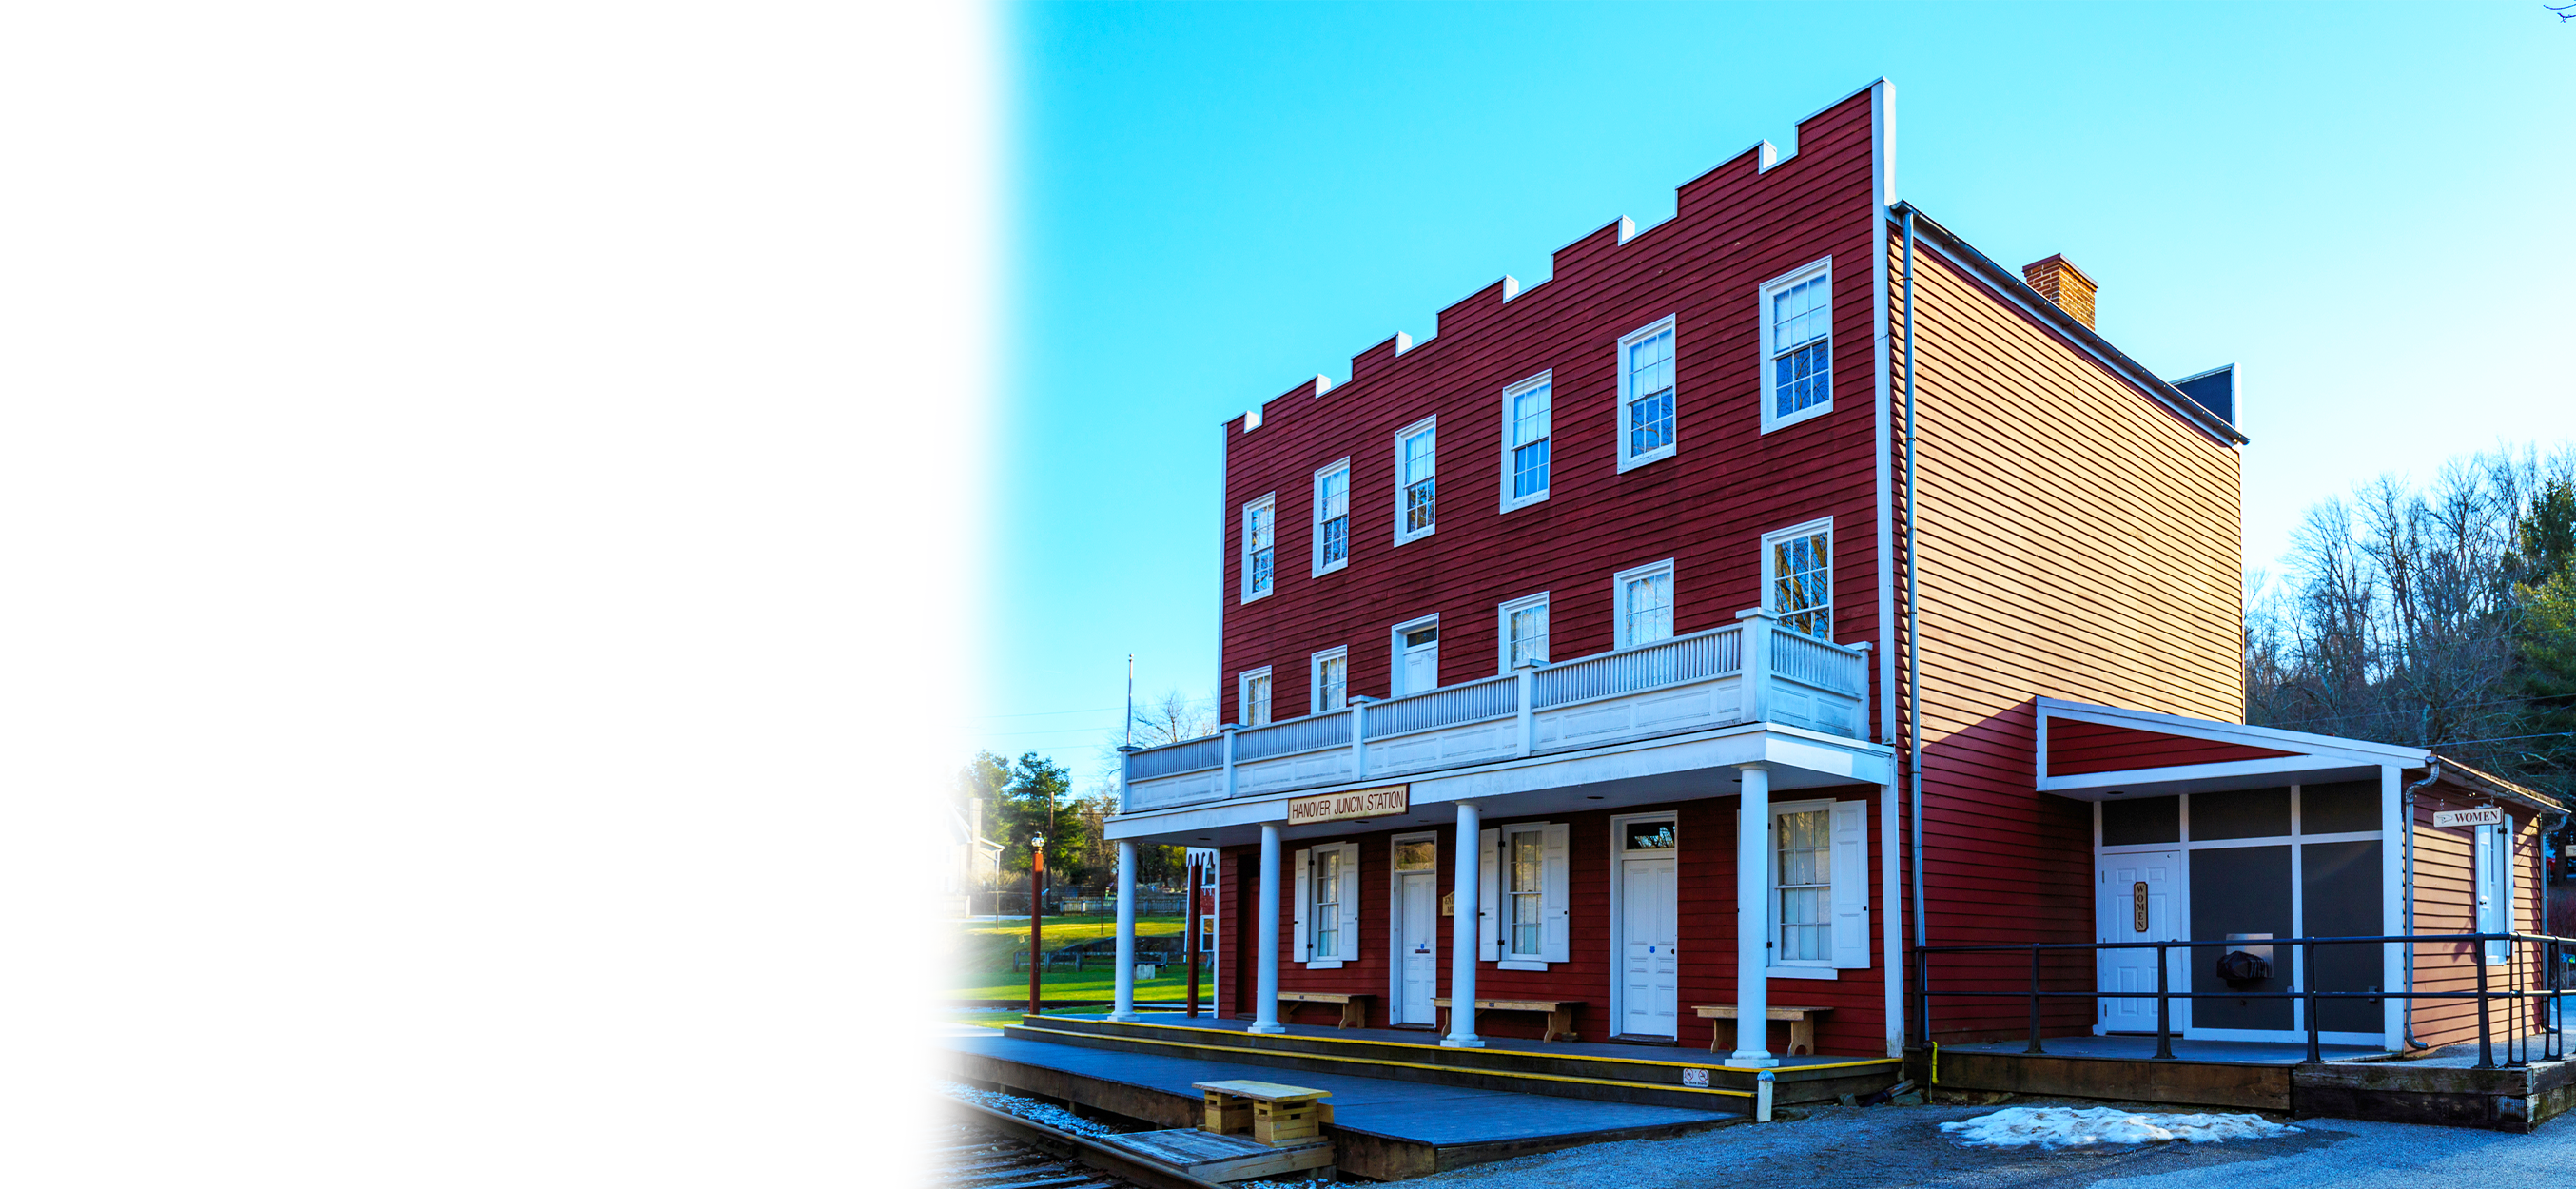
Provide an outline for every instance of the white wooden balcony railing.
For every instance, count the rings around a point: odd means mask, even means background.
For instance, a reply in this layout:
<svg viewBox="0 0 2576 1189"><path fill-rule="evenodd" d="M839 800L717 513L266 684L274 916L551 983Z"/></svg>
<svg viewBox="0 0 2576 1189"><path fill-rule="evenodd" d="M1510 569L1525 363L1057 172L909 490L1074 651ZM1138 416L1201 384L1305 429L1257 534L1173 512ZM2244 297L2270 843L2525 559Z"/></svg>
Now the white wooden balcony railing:
<svg viewBox="0 0 2576 1189"><path fill-rule="evenodd" d="M1218 735L1126 753L1124 811L1137 811L1428 772L1471 764L1756 721L1780 723L1852 738L1862 737L1868 688L1867 645L1841 646L1784 629L1767 613L1751 610L1734 625L1385 701L1354 698L1351 707L1255 727L1225 726Z"/></svg>

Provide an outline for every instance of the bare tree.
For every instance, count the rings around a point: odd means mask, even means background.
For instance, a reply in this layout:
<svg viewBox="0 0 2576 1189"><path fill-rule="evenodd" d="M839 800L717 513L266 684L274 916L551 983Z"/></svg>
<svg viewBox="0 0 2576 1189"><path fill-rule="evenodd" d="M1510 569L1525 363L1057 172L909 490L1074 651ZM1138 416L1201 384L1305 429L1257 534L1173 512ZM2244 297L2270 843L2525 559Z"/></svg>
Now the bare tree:
<svg viewBox="0 0 2576 1189"><path fill-rule="evenodd" d="M2563 563L2537 557L2530 544L2536 508L2576 474L2576 452L2563 447L2545 460L2533 448L2505 448L2447 462L2423 489L2387 475L2359 486L2350 499L2329 498L2312 506L2296 532L2281 580L2250 573L2244 630L2248 722L2442 749L2468 763L2553 785L2565 782L2564 769L2522 745L2536 712L2528 619L2538 572Z"/></svg>

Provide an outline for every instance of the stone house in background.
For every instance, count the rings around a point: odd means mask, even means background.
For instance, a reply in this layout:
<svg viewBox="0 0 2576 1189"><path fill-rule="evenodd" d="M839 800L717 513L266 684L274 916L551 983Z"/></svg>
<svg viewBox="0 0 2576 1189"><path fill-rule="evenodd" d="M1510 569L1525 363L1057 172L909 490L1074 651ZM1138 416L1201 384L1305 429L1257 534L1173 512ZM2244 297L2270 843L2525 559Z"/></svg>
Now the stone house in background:
<svg viewBox="0 0 2576 1189"><path fill-rule="evenodd" d="M974 888L976 875L996 875L1002 868L1002 845L984 836L984 798L966 798L966 808L959 808L955 798L937 798L930 798L930 834L922 845L922 889L943 893Z"/></svg>

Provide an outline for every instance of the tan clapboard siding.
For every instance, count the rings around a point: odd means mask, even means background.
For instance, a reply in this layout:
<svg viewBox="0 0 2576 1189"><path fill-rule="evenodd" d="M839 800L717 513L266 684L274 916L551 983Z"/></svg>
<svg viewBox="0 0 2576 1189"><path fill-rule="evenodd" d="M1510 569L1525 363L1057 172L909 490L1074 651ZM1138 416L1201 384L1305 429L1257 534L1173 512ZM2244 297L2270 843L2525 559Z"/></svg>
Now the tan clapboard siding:
<svg viewBox="0 0 2576 1189"><path fill-rule="evenodd" d="M2415 814L2415 934L2471 933L2476 929L2472 837L2466 830L2436 828L2433 815L2440 809L2463 807L2428 799L2417 803ZM2513 927L2522 932L2544 933L2539 907L2543 866L2538 823L2531 815L2514 813L2513 859L2517 869ZM2474 992L2477 988L2476 945L2452 942L2417 945L2413 986L2417 991ZM2478 1035L2474 999L2417 1000L2411 1009L2415 1039L2432 1046L2474 1043ZM2518 1009L2511 1003L2499 1000L2489 1009L2490 1041L2501 1049ZM2515 951L2523 988L2533 987L2539 978L2537 947L2522 946ZM2515 966L2491 966L2486 969L2490 991L2512 987ZM2538 1022L2536 1016L2526 1021L2526 1031Z"/></svg>
<svg viewBox="0 0 2576 1189"><path fill-rule="evenodd" d="M2227 721L2241 721L2238 457L2233 449L2159 404L1918 241L1914 297L1918 420L1927 918L1933 943L2088 939L2092 915L2090 806L2035 791L2033 697L2048 696ZM2090 1023L2081 1005L2049 1012L2053 1026ZM1964 1008L1936 1023L1936 1032L1970 1025L1977 1013Z"/></svg>

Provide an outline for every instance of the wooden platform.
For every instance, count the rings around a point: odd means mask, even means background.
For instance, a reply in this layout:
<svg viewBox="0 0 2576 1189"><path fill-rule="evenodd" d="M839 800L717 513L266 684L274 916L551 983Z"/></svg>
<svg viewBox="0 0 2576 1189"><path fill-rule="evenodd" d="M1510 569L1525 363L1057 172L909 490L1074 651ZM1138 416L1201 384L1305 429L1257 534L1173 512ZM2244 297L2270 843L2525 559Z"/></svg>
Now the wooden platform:
<svg viewBox="0 0 2576 1189"><path fill-rule="evenodd" d="M1213 1133L1202 1130L1184 1128L1099 1137L1101 1142L1145 1158L1167 1168L1205 1181L1223 1182L1247 1180L1328 1169L1333 1165L1333 1143L1322 1139L1284 1147L1266 1145L1245 1136Z"/></svg>
<svg viewBox="0 0 2576 1189"><path fill-rule="evenodd" d="M1747 1120L1740 1098L1706 1100L1714 1110L1566 1099L1331 1072L1298 1075L1297 1085L1330 1092L1334 1118L1322 1130L1335 1147L1334 1165L1343 1171L1381 1180L1397 1180L1537 1152L1604 1141L1680 1134ZM1277 1080L1275 1069L1196 1056L1138 1052L1009 1036L978 1028L980 1035L944 1037L960 1080L1082 1105L1176 1129L1193 1127L1203 1120L1205 1104L1197 1083L1233 1079Z"/></svg>
<svg viewBox="0 0 2576 1189"><path fill-rule="evenodd" d="M1026 1039L1295 1070L1301 1074L1328 1072L1582 1100L1739 1112L1749 1110L1756 1082L1755 1071L1729 1069L1699 1050L1627 1044L1563 1042L1491 1038L1483 1049L1442 1048L1434 1034L1420 1031L1291 1026L1282 1034L1248 1034L1245 1021L1167 1015L1136 1022L1114 1022L1088 1014L1026 1017L1005 1034ZM1785 1057L1775 1073L1775 1103L1833 1102L1840 1093L1866 1094L1887 1088L1902 1076L1895 1058Z"/></svg>
<svg viewBox="0 0 2576 1189"><path fill-rule="evenodd" d="M2473 1069L2468 1056L2454 1051L2412 1060L2360 1060L2372 1051L2331 1045L2322 1063L2304 1064L2304 1046L2210 1041L2177 1042L2175 1060L2154 1060L2152 1038L2073 1037L2045 1039L2046 1054L2021 1053L2021 1042L1959 1046L1909 1053L1908 1073L1938 1089L1999 1091L2276 1112L2301 1117L2331 1117L2472 1127L2521 1132L2576 1106L2576 1062L2536 1062L2520 1068Z"/></svg>

